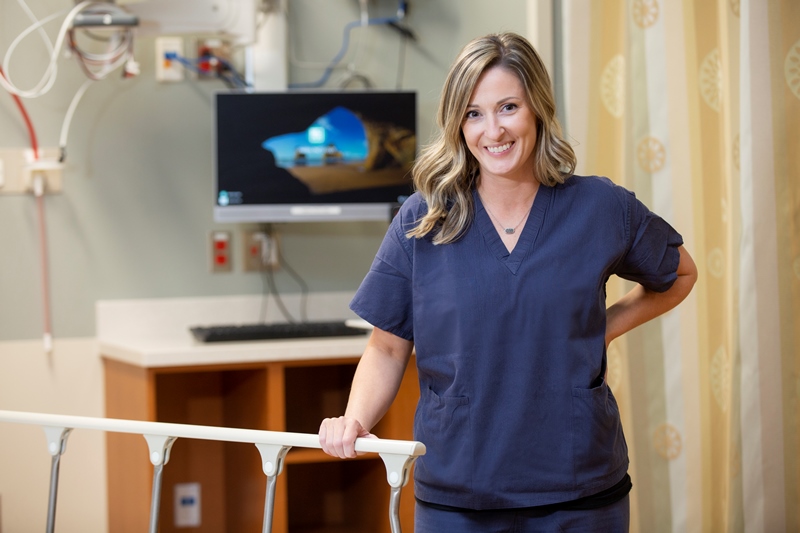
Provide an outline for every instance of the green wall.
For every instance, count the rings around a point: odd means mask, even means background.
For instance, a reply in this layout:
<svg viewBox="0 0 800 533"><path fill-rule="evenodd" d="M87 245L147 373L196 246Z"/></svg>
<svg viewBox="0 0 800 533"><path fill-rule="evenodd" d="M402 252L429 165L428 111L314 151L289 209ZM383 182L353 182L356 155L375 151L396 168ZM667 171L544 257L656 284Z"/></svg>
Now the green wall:
<svg viewBox="0 0 800 533"><path fill-rule="evenodd" d="M215 81L158 84L154 78L153 37L138 37L135 50L143 74L129 81L115 74L89 88L72 121L63 194L46 196L53 327L55 338L94 336L94 303L101 299L147 298L258 294L263 290L260 275L241 272L239 225L212 222L212 95L225 86ZM419 40L407 46L402 88L418 91L419 140L423 144L431 134L437 99L447 68L462 45L472 37L495 31L512 30L525 34L527 2L521 0L489 2L477 0L411 0L407 21ZM42 331L42 305L35 200L30 196L0 194L0 341L38 338ZM314 291L355 290L369 267L388 224L379 222L320 224L279 224L283 255ZM288 34L296 60L318 63L328 62L340 47L344 24L358 18L357 0L289 0ZM25 101L43 147L57 146L62 121L73 95L85 79L74 60L61 59L56 84L46 96ZM351 50L364 38L357 57L357 71L371 79L377 89L397 88L400 39L390 28L373 27L354 31ZM47 61L44 47L35 36L25 40L10 65L15 82L26 89L37 82ZM232 274L210 274L207 238L213 228L233 231L237 253ZM12 98L0 93L0 148L27 148L28 136ZM0 2L0 56L29 22L17 2ZM40 18L74 4L65 0L29 0L30 7ZM290 63L289 82L315 81L323 72ZM373 16L391 16L397 4L392 0L370 0ZM280 292L297 292L297 286L286 272L277 272L276 279ZM342 76L334 75L326 87L336 88ZM56 33L57 24L50 24L51 36ZM345 64L355 57L348 53Z"/></svg>

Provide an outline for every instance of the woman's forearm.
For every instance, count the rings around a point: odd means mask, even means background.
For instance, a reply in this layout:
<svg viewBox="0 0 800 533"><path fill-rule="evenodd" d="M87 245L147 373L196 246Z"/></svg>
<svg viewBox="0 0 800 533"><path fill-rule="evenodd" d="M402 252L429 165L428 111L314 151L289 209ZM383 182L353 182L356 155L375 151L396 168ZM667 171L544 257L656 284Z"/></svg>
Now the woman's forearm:
<svg viewBox="0 0 800 533"><path fill-rule="evenodd" d="M607 309L606 346L613 340L640 325L676 307L690 292L697 278L697 272L695 264L688 252L682 246L678 248L680 255L680 259L677 271L677 278L670 289L661 293L648 290L639 284Z"/></svg>
<svg viewBox="0 0 800 533"><path fill-rule="evenodd" d="M372 438L371 430L388 410L398 391L413 347L413 343L382 330L375 328L355 373L345 415L333 418L327 418L322 421L319 433L320 443L324 452L336 457L345 458L356 457L355 442L359 437Z"/></svg>
<svg viewBox="0 0 800 533"><path fill-rule="evenodd" d="M381 330L375 329L358 365L354 378L346 410L345 417L357 419L366 430L371 430L389 409L399 389L413 347L412 343Z"/></svg>

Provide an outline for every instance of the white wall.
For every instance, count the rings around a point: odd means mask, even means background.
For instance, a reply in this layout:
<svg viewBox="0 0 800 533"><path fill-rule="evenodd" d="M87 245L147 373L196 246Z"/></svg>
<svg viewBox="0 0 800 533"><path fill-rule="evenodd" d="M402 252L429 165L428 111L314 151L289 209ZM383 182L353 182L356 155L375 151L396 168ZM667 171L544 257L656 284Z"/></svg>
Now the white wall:
<svg viewBox="0 0 800 533"><path fill-rule="evenodd" d="M56 340L52 354L45 355L40 341L0 342L0 409L100 417L104 415L102 368L94 339ZM44 432L38 427L0 423L0 530L6 533L44 532L46 521L51 457L48 452ZM105 477L106 472L104 435L99 432L75 430L68 438L66 451L61 460L56 530L60 533L103 532L107 530Z"/></svg>

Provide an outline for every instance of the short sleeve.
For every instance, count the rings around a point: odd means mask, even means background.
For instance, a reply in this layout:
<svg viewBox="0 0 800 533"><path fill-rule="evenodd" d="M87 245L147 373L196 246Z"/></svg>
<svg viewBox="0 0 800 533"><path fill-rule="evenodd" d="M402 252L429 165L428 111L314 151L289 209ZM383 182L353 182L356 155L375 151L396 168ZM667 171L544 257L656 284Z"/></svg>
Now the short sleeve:
<svg viewBox="0 0 800 533"><path fill-rule="evenodd" d="M350 304L350 308L359 316L374 326L408 340L413 340L412 258L413 249L405 232L414 221L411 209L404 204L404 208L393 220L370 268Z"/></svg>
<svg viewBox="0 0 800 533"><path fill-rule="evenodd" d="M639 283L649 290L663 292L669 289L677 278L677 270L680 258L678 247L683 244L682 236L669 224L659 216L652 212L629 191L627 191L627 214L630 244L625 255L615 269L615 275Z"/></svg>

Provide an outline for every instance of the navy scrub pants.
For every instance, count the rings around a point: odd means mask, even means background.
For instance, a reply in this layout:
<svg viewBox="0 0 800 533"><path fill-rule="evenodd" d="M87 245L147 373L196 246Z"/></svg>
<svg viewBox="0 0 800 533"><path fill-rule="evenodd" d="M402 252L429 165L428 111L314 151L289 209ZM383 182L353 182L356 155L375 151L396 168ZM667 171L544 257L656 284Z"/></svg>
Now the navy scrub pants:
<svg viewBox="0 0 800 533"><path fill-rule="evenodd" d="M570 532L579 533L625 533L629 532L630 508L629 495L621 500L608 506L590 510L570 510L545 512L532 510L506 510L471 512L459 512L445 511L418 504L415 509L415 533L552 533Z"/></svg>

